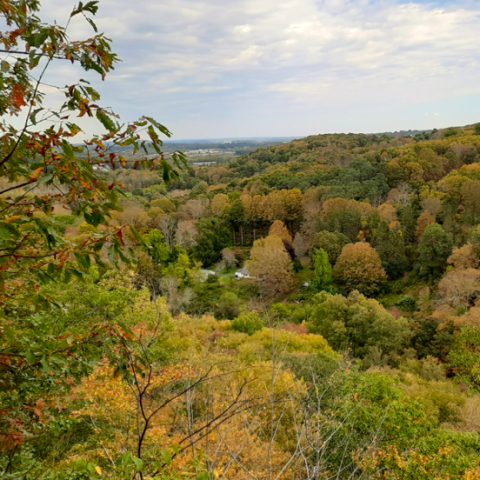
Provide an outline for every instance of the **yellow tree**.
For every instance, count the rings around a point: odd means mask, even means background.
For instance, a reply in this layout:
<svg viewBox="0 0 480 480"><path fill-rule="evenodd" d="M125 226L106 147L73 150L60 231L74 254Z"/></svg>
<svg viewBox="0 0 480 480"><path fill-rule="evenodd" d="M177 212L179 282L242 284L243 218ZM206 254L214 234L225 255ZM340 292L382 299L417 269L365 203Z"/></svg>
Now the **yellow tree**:
<svg viewBox="0 0 480 480"><path fill-rule="evenodd" d="M366 295L371 295L377 292L381 284L386 281L386 274L384 270L378 253L367 243L359 243L355 244L350 244L345 246L333 270L333 276L335 281L343 291L348 292L356 290Z"/></svg>
<svg viewBox="0 0 480 480"><path fill-rule="evenodd" d="M293 272L293 264L290 257L285 248L282 240L279 236L273 235L263 239L257 240L254 245L251 251L251 259L246 264L247 269L251 275L257 279L269 294L273 296L279 296L284 295L291 291L295 283L295 278Z"/></svg>
<svg viewBox="0 0 480 480"><path fill-rule="evenodd" d="M287 240L291 243L292 242L292 238L287 227L286 227L282 221L278 220L276 220L272 225L270 228L269 232L269 236L276 236L283 240Z"/></svg>
<svg viewBox="0 0 480 480"><path fill-rule="evenodd" d="M213 215L217 217L221 217L223 213L225 208L228 203L228 196L225 194L218 193L212 200L211 205L210 207Z"/></svg>

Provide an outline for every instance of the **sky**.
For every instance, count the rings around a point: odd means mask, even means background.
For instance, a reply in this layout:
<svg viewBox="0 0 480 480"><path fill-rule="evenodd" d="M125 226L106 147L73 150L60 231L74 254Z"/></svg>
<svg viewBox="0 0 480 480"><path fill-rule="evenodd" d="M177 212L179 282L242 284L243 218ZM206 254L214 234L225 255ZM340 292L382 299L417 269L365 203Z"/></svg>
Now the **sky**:
<svg viewBox="0 0 480 480"><path fill-rule="evenodd" d="M480 0L463 1L409 2L384 0L145 0L101 0L96 20L100 30L113 40L113 49L123 60L103 83L96 74L81 75L94 83L102 96L102 103L111 107L127 122L144 115L153 116L173 132L175 140L211 138L294 136L340 132L380 132L407 129L429 129L480 122ZM43 0L43 18L64 24L74 3L69 0ZM82 73L75 67L62 62L49 72L47 81L57 84L71 83ZM88 25L79 15L68 29L73 40L89 34Z"/></svg>

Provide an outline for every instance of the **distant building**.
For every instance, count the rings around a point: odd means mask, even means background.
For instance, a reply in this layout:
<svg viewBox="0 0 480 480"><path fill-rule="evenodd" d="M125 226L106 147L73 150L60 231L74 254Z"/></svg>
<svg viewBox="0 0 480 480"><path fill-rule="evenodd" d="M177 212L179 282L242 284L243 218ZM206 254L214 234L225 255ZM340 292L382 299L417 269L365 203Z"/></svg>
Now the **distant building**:
<svg viewBox="0 0 480 480"><path fill-rule="evenodd" d="M244 267L235 272L235 279L238 280L246 279L250 279L252 278L249 273L247 269Z"/></svg>
<svg viewBox="0 0 480 480"><path fill-rule="evenodd" d="M191 164L194 166L198 166L202 167L215 165L218 163L216 162L195 162Z"/></svg>
<svg viewBox="0 0 480 480"><path fill-rule="evenodd" d="M105 165L93 165L93 167L92 167L94 171L109 172L111 171L110 167L109 167Z"/></svg>
<svg viewBox="0 0 480 480"><path fill-rule="evenodd" d="M208 278L210 276L216 276L216 272L211 270L201 269L200 272L200 276L199 281L201 282L205 282Z"/></svg>

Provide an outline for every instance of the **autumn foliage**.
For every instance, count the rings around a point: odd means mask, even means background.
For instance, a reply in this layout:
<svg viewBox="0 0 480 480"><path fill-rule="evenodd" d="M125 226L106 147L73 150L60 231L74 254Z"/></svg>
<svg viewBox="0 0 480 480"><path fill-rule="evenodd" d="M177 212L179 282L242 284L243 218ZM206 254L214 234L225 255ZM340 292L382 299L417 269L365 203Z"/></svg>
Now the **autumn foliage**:
<svg viewBox="0 0 480 480"><path fill-rule="evenodd" d="M378 255L374 249L366 243L347 244L343 249L341 254L333 270L333 275L335 280L342 289L347 292L356 290L367 295L371 295L377 292L386 279L386 275Z"/></svg>

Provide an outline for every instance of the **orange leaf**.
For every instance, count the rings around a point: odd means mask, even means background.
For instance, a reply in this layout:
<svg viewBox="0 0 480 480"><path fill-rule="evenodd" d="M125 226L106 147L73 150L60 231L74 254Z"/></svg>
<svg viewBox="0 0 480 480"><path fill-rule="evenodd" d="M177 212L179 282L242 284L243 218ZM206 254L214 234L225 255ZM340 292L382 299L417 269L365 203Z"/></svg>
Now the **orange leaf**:
<svg viewBox="0 0 480 480"><path fill-rule="evenodd" d="M20 85L15 85L12 90L10 97L10 100L13 107L17 110L19 110L22 106L26 106L28 104L25 102L24 95L24 87Z"/></svg>
<svg viewBox="0 0 480 480"><path fill-rule="evenodd" d="M32 183L36 181L40 177L44 170L44 168L42 167L33 172L32 176L29 180L30 183Z"/></svg>

